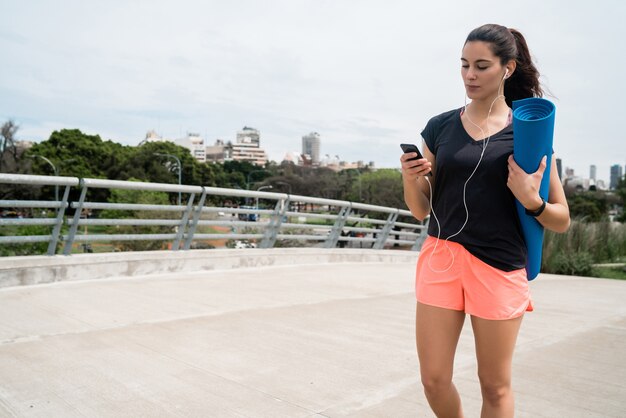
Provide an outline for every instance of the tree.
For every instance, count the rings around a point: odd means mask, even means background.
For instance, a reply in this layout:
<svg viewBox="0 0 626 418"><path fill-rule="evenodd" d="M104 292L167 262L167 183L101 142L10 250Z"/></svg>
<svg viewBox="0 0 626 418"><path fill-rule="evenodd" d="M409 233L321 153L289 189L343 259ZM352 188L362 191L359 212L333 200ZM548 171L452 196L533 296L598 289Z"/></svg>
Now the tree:
<svg viewBox="0 0 626 418"><path fill-rule="evenodd" d="M625 209L626 203L626 177L622 177L618 182L616 188L615 193L621 201L620 204L622 211L621 215L616 219L621 222L626 222L626 207Z"/></svg>
<svg viewBox="0 0 626 418"><path fill-rule="evenodd" d="M599 222L607 220L608 210L605 196L601 193L587 192L585 193L578 193L571 197L568 201L571 217L586 222Z"/></svg>
<svg viewBox="0 0 626 418"><path fill-rule="evenodd" d="M16 141L15 137L18 130L19 126L15 124L13 120L9 120L4 123L0 129L0 172L9 171L4 168L9 165L11 161L15 164L18 158L18 151L16 145Z"/></svg>

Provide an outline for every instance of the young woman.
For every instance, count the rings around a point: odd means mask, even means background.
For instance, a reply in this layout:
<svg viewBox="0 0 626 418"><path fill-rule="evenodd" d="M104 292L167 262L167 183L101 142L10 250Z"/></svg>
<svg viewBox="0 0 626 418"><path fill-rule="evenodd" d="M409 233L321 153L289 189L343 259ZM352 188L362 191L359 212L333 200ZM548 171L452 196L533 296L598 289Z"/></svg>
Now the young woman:
<svg viewBox="0 0 626 418"><path fill-rule="evenodd" d="M482 417L513 417L514 404L511 386L511 361L523 314L532 308L525 269L526 249L515 205L515 198L548 230L566 232L570 222L568 205L558 176L554 156L544 158L536 172L528 174L518 166L512 156L513 136L511 102L519 99L542 96L538 72L533 63L525 39L519 31L490 23L473 30L468 36L462 50L461 73L470 104L433 117L422 132L424 158L414 160L416 153L404 154L401 158L405 201L415 217L421 220L431 214L427 238L422 248L416 270L416 338L422 384L430 406L438 417L463 417L460 397L452 381L454 356L466 314L470 315L474 334L479 378L483 398ZM537 192L547 163L551 164L548 202L544 202Z"/></svg>

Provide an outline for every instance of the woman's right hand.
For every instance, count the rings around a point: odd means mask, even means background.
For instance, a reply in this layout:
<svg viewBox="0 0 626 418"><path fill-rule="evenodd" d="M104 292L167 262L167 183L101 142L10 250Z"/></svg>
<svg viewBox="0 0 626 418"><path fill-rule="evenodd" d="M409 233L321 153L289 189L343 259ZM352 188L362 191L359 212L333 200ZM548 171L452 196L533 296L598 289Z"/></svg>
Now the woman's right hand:
<svg viewBox="0 0 626 418"><path fill-rule="evenodd" d="M413 158L417 157L417 153L404 153L400 159L403 177L408 180L415 180L419 177L427 175L432 169L432 164L429 160L425 158L409 161Z"/></svg>

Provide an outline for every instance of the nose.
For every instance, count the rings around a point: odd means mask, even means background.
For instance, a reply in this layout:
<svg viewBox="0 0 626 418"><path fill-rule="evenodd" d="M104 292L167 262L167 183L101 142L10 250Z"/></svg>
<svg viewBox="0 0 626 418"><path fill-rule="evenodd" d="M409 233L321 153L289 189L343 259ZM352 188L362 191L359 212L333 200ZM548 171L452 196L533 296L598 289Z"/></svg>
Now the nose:
<svg viewBox="0 0 626 418"><path fill-rule="evenodd" d="M475 80L476 78L476 72L472 69L471 68L467 70L466 74L466 78L469 80Z"/></svg>

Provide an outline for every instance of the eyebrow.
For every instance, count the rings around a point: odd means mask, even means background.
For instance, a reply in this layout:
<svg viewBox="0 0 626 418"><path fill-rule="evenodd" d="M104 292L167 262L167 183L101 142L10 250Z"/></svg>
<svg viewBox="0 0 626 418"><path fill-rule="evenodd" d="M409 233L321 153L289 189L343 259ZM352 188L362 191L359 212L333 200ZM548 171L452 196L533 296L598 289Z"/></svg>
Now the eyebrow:
<svg viewBox="0 0 626 418"><path fill-rule="evenodd" d="M478 63L483 62L491 63L493 61L486 59L479 59L474 62ZM461 56L461 60L466 62L470 62L468 60L462 57Z"/></svg>

